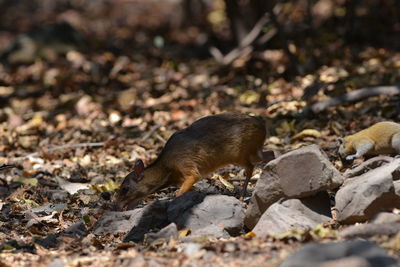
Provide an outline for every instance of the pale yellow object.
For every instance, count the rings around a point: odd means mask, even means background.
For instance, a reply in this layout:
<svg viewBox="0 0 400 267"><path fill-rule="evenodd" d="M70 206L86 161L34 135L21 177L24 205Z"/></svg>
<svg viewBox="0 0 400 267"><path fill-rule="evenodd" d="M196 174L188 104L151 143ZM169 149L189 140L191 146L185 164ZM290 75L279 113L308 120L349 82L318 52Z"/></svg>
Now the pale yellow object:
<svg viewBox="0 0 400 267"><path fill-rule="evenodd" d="M339 154L347 160L351 160L367 155L392 154L400 154L400 124L394 122L384 121L375 124L368 128L338 140L342 142L339 148Z"/></svg>

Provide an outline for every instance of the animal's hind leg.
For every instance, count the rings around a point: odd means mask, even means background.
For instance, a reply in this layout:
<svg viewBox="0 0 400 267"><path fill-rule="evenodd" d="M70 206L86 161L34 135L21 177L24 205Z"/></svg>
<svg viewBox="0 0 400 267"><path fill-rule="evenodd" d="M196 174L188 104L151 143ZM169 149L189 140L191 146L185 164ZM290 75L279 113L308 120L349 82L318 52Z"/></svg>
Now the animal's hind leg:
<svg viewBox="0 0 400 267"><path fill-rule="evenodd" d="M242 191L240 196L240 200L244 200L243 199L247 191L247 187L253 172L254 168L253 164L249 162L248 162L244 165L245 169L245 173L246 177L245 181L243 185Z"/></svg>
<svg viewBox="0 0 400 267"><path fill-rule="evenodd" d="M400 133L396 133L398 134L393 135L391 142L391 144L393 148L396 152L397 153L397 157L399 157L400 155Z"/></svg>

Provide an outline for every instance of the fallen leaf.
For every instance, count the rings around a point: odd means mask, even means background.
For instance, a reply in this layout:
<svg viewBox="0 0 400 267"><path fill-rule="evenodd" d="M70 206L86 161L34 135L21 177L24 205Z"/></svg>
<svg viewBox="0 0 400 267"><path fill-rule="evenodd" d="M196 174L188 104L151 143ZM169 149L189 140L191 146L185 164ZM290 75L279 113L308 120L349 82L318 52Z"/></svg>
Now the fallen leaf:
<svg viewBox="0 0 400 267"><path fill-rule="evenodd" d="M34 186L34 187L38 185L38 180L35 178L28 178L18 177L20 178L15 178L14 181L22 184Z"/></svg>
<svg viewBox="0 0 400 267"><path fill-rule="evenodd" d="M184 230L180 230L178 233L178 237L181 238L189 235L191 231L189 230L191 229L183 229Z"/></svg>
<svg viewBox="0 0 400 267"><path fill-rule="evenodd" d="M54 178L61 188L65 190L72 195L76 193L80 190L83 190L91 188L89 184L81 183L72 183L68 182L61 178L57 176Z"/></svg>
<svg viewBox="0 0 400 267"><path fill-rule="evenodd" d="M214 179L218 178L219 181L228 189L232 191L233 189L234 191L234 186L220 175L219 174L215 174L211 177Z"/></svg>
<svg viewBox="0 0 400 267"><path fill-rule="evenodd" d="M292 142L303 139L303 138L308 137L320 138L321 137L321 133L317 130L313 129L304 129L299 133L292 137L291 140Z"/></svg>
<svg viewBox="0 0 400 267"><path fill-rule="evenodd" d="M244 235L246 237L256 237L256 234L253 232L249 232Z"/></svg>

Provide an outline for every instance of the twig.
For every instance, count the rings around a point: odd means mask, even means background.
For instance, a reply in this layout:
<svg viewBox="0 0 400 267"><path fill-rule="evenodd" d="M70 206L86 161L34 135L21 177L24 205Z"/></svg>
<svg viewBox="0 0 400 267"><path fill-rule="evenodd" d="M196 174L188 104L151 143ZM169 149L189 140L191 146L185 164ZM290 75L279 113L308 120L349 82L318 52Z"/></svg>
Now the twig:
<svg viewBox="0 0 400 267"><path fill-rule="evenodd" d="M162 142L164 145L166 142L166 140L158 134L156 134L156 138Z"/></svg>
<svg viewBox="0 0 400 267"><path fill-rule="evenodd" d="M1 167L0 165L0 170L12 168L16 168L16 166L14 165L2 165Z"/></svg>
<svg viewBox="0 0 400 267"><path fill-rule="evenodd" d="M56 146L51 147L47 149L46 148L46 152L56 151L57 150L73 148L84 147L101 147L105 145L105 142L96 142L94 143L84 143L72 144ZM25 158L38 156L41 153L37 152L35 152L24 156Z"/></svg>
<svg viewBox="0 0 400 267"><path fill-rule="evenodd" d="M352 102L356 102L368 97L382 95L391 95L400 94L400 84L396 84L391 86L380 86L370 87L358 89L353 91L334 98L328 99L328 100L311 105L310 109L313 113L317 113L326 109L329 107L338 105L347 102L351 103Z"/></svg>
<svg viewBox="0 0 400 267"><path fill-rule="evenodd" d="M269 20L269 16L268 12L261 17L250 32L243 38L238 47L237 47L224 56L216 47L211 47L210 52L215 59L219 62L223 64L227 65L231 64L234 60L238 58L249 54L254 50L252 45L256 40L262 30L264 26ZM265 38L265 35L263 35L265 42L269 41L276 33L276 29L271 29L268 36L270 38Z"/></svg>
<svg viewBox="0 0 400 267"><path fill-rule="evenodd" d="M154 126L151 130L150 130L142 137L142 141L144 141L151 137L160 127L161 129L161 126L159 125Z"/></svg>

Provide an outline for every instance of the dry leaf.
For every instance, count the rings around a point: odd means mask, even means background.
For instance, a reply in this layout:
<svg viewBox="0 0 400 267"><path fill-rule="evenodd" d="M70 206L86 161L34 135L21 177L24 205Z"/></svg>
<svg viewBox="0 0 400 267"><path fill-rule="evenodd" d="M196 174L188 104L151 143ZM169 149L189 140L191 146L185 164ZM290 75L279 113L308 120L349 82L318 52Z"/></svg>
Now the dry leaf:
<svg viewBox="0 0 400 267"><path fill-rule="evenodd" d="M304 129L299 133L292 137L291 140L292 142L303 139L303 138L308 137L320 138L321 137L321 133L317 130L313 129Z"/></svg>

